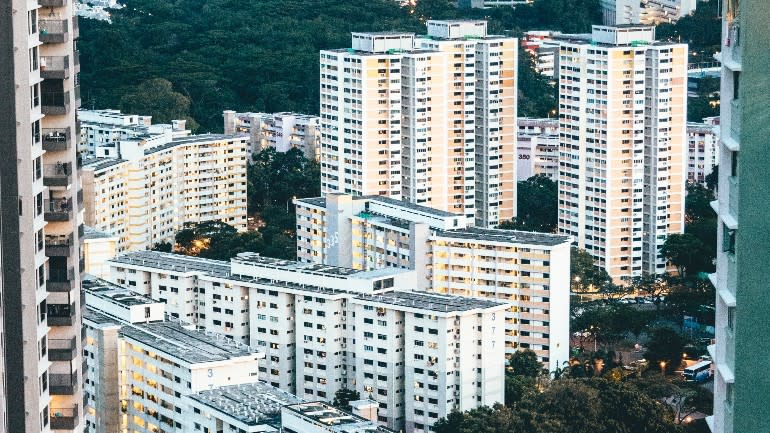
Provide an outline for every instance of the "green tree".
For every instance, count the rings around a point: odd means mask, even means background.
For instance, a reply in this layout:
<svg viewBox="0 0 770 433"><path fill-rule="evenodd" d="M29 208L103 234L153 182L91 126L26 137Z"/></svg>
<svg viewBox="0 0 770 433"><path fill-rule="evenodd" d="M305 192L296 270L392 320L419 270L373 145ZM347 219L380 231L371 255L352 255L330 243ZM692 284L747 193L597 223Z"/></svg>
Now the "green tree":
<svg viewBox="0 0 770 433"><path fill-rule="evenodd" d="M699 184L691 184L687 186L685 201L686 222L690 223L705 218L711 218L715 214L710 204L710 203L716 199L712 190Z"/></svg>
<svg viewBox="0 0 770 433"><path fill-rule="evenodd" d="M693 274L700 272L709 270L713 256L704 244L694 235L687 233L681 234L672 234L668 236L660 249L661 254L676 267L679 275L685 278L688 273Z"/></svg>
<svg viewBox="0 0 770 433"><path fill-rule="evenodd" d="M513 406L525 400L536 392L536 379L533 377L522 375L518 375L514 374L510 371L506 371L505 380L505 404L508 406Z"/></svg>
<svg viewBox="0 0 770 433"><path fill-rule="evenodd" d="M714 307L716 296L714 287L708 279L694 278L672 278L669 286L669 290L665 301L671 319L681 324L684 315L692 316L697 318L703 323L714 324L713 310L709 310L708 307Z"/></svg>
<svg viewBox="0 0 770 433"><path fill-rule="evenodd" d="M690 63L713 62L713 55L721 49L721 29L720 2L710 2L699 2L696 10L692 15L681 18L674 24L661 24L656 27L656 39L667 40L689 44Z"/></svg>
<svg viewBox="0 0 770 433"><path fill-rule="evenodd" d="M528 349L520 350L513 353L508 363L512 374L535 378L541 375L543 371L543 364L538 360L535 352Z"/></svg>
<svg viewBox="0 0 770 433"><path fill-rule="evenodd" d="M315 197L320 196L320 166L317 161L307 159L300 149L291 149L286 152L279 152L271 147L253 155L252 162L248 168L248 202L250 212L259 212L266 207L284 208L286 213L293 213L293 206L291 202L294 198Z"/></svg>
<svg viewBox="0 0 770 433"><path fill-rule="evenodd" d="M172 83L164 78L154 78L143 82L132 91L124 95L120 101L120 107L124 112L133 113L139 113L152 116L154 123L169 123L173 120L184 119L188 120L188 128L197 130L197 124L190 116L190 99L181 93L174 91Z"/></svg>
<svg viewBox="0 0 770 433"><path fill-rule="evenodd" d="M717 191L718 185L718 181L719 165L714 166L711 173L705 177L706 187L714 193Z"/></svg>
<svg viewBox="0 0 770 433"><path fill-rule="evenodd" d="M169 252L169 253L173 251L173 244L164 240L153 245L154 246L150 249L154 251L165 252Z"/></svg>
<svg viewBox="0 0 770 433"><path fill-rule="evenodd" d="M548 78L537 71L537 63L534 54L524 49L519 49L518 63L519 62L517 81L518 91L518 115L522 117L556 117L558 105L557 101L558 97L557 88Z"/></svg>
<svg viewBox="0 0 770 433"><path fill-rule="evenodd" d="M599 291L612 284L612 280L604 268L596 265L593 257L589 253L582 249L572 247L570 264L572 291L578 293L584 293L592 291Z"/></svg>
<svg viewBox="0 0 770 433"><path fill-rule="evenodd" d="M633 386L603 379L560 379L552 382L540 392L531 394L514 406L481 407L465 412L453 412L435 424L434 428L437 433L597 433L639 432L652 433L670 433L678 430L674 423L671 409L645 395Z"/></svg>
<svg viewBox="0 0 770 433"><path fill-rule="evenodd" d="M221 221L208 221L199 223L186 223L183 229L177 232L175 239L176 243L175 250L183 254L218 260L227 260L232 257L233 245L238 235L237 230L233 227Z"/></svg>
<svg viewBox="0 0 770 433"><path fill-rule="evenodd" d="M500 224L498 228L505 229L520 230L552 233L556 231L557 224L558 191L556 183L544 175L540 174L523 181L518 182L517 201L518 216L514 220L506 221Z"/></svg>
<svg viewBox="0 0 770 433"><path fill-rule="evenodd" d="M521 416L518 410L498 404L492 407L483 406L464 412L453 411L445 418L439 419L434 425L434 431L437 433L509 433L528 430L521 430L526 425L524 420Z"/></svg>
<svg viewBox="0 0 770 433"><path fill-rule="evenodd" d="M650 362L653 367L657 366L663 370L671 373L681 365L683 350L686 342L680 334L671 328L663 327L652 331L645 355L645 358Z"/></svg>
<svg viewBox="0 0 770 433"><path fill-rule="evenodd" d="M360 392L346 388L341 388L336 391L333 401L331 405L337 408L351 413L352 408L349 402L353 401L360 400Z"/></svg>

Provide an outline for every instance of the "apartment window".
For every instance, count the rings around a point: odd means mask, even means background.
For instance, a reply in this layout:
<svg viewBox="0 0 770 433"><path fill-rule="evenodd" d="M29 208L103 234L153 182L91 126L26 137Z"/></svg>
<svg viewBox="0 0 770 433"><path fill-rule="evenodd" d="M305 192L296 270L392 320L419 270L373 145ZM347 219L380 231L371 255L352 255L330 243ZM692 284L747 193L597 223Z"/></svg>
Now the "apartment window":
<svg viewBox="0 0 770 433"><path fill-rule="evenodd" d="M731 176L735 177L736 176L738 175L738 152L731 152Z"/></svg>
<svg viewBox="0 0 770 433"><path fill-rule="evenodd" d="M40 142L40 133L41 131L40 122L39 120L34 122L31 125L31 133L33 141L33 144L36 144Z"/></svg>
<svg viewBox="0 0 770 433"><path fill-rule="evenodd" d="M727 310L727 326L728 330L733 331L734 331L735 323L735 307L728 307Z"/></svg>
<svg viewBox="0 0 770 433"><path fill-rule="evenodd" d="M31 35L37 33L37 10L33 10L28 12L28 22L29 34Z"/></svg>
<svg viewBox="0 0 770 433"><path fill-rule="evenodd" d="M42 213L43 213L43 192L39 193L35 196L35 214L36 216L41 214Z"/></svg>
<svg viewBox="0 0 770 433"><path fill-rule="evenodd" d="M727 225L723 224L723 252L735 253L736 234L736 230L727 228Z"/></svg>

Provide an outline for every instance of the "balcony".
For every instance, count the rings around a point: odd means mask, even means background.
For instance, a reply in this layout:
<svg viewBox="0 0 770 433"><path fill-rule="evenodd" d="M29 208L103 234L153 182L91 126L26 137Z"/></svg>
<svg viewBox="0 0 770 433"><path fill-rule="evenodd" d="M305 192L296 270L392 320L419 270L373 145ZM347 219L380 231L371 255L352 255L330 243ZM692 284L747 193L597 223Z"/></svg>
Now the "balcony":
<svg viewBox="0 0 770 433"><path fill-rule="evenodd" d="M72 198L64 198L58 199L44 200L44 220L48 222L58 222L71 220L73 213Z"/></svg>
<svg viewBox="0 0 770 433"><path fill-rule="evenodd" d="M48 324L51 326L72 326L74 322L75 311L76 311L74 302L71 304L47 304L48 318Z"/></svg>
<svg viewBox="0 0 770 433"><path fill-rule="evenodd" d="M69 257L73 252L73 238L72 233L68 235L45 235L45 252L47 257Z"/></svg>
<svg viewBox="0 0 770 433"><path fill-rule="evenodd" d="M77 191L76 197L77 203L79 209L82 209L83 207L84 196L82 188ZM83 237L83 233L80 233L79 237Z"/></svg>
<svg viewBox="0 0 770 433"><path fill-rule="evenodd" d="M49 151L60 151L69 149L72 142L70 128L42 128L42 145L44 150Z"/></svg>
<svg viewBox="0 0 770 433"><path fill-rule="evenodd" d="M43 178L44 186L65 187L71 183L72 170L71 163L67 163L57 162L58 163L44 165Z"/></svg>
<svg viewBox="0 0 770 433"><path fill-rule="evenodd" d="M44 92L42 95L42 103L41 107L43 114L52 115L62 115L67 114L70 110L70 92Z"/></svg>
<svg viewBox="0 0 770 433"><path fill-rule="evenodd" d="M79 84L74 86L74 94L76 108L81 106L81 99L80 86Z"/></svg>
<svg viewBox="0 0 770 433"><path fill-rule="evenodd" d="M40 74L43 79L65 79L70 76L69 69L69 56L40 56Z"/></svg>
<svg viewBox="0 0 770 433"><path fill-rule="evenodd" d="M67 41L69 37L69 28L67 20L53 19L38 19L39 29L39 41L46 43L62 43Z"/></svg>
<svg viewBox="0 0 770 433"><path fill-rule="evenodd" d="M39 5L42 7L62 7L67 5L67 0L38 0Z"/></svg>
<svg viewBox="0 0 770 433"><path fill-rule="evenodd" d="M70 374L49 374L49 385L50 395L74 395L78 384L78 376L76 371Z"/></svg>
<svg viewBox="0 0 770 433"><path fill-rule="evenodd" d="M72 337L71 339L49 339L48 353L50 361L71 361L76 358L77 352L76 337Z"/></svg>
<svg viewBox="0 0 770 433"><path fill-rule="evenodd" d="M50 410L50 426L52 430L62 429L63 430L74 430L79 423L78 412L78 406L74 405L73 407L67 408L56 408L52 407Z"/></svg>
<svg viewBox="0 0 770 433"><path fill-rule="evenodd" d="M46 288L47 292L68 292L74 289L75 276L74 267L64 268L49 267L48 277L46 281Z"/></svg>
<svg viewBox="0 0 770 433"><path fill-rule="evenodd" d="M73 61L75 72L76 73L80 72L80 68L79 51L77 50L74 51Z"/></svg>

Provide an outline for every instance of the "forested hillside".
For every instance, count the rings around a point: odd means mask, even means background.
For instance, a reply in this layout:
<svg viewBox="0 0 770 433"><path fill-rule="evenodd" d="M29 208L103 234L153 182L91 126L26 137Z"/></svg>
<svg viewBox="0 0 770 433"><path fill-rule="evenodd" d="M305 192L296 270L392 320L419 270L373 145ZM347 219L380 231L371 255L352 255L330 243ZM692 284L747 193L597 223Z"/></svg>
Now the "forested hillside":
<svg viewBox="0 0 770 433"><path fill-rule="evenodd" d="M200 123L200 132L221 130L221 111L226 108L241 110L318 112L318 50L329 48L348 47L350 31L375 31L392 30L424 32L424 20L431 18L482 18L490 20L490 31L515 35L527 29L559 29L570 32L590 30L590 24L599 22L598 0L539 0L532 6L486 10L457 10L448 0L421 0L415 9L403 8L394 0L125 0L127 7L114 13L112 23L82 19L80 40L83 108L120 108L126 111L154 115L159 122L186 116ZM542 78L525 70L520 75L520 109L522 115L545 116L554 105L554 89Z"/></svg>

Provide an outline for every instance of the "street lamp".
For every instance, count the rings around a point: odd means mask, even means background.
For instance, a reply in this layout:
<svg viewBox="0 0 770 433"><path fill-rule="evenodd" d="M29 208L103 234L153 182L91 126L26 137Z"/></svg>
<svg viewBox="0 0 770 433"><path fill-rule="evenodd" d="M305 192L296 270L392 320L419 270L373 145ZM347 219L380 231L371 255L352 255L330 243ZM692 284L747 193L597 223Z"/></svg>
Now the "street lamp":
<svg viewBox="0 0 770 433"><path fill-rule="evenodd" d="M660 367L662 375L665 377L665 371L666 363L665 361L661 361L660 363Z"/></svg>

